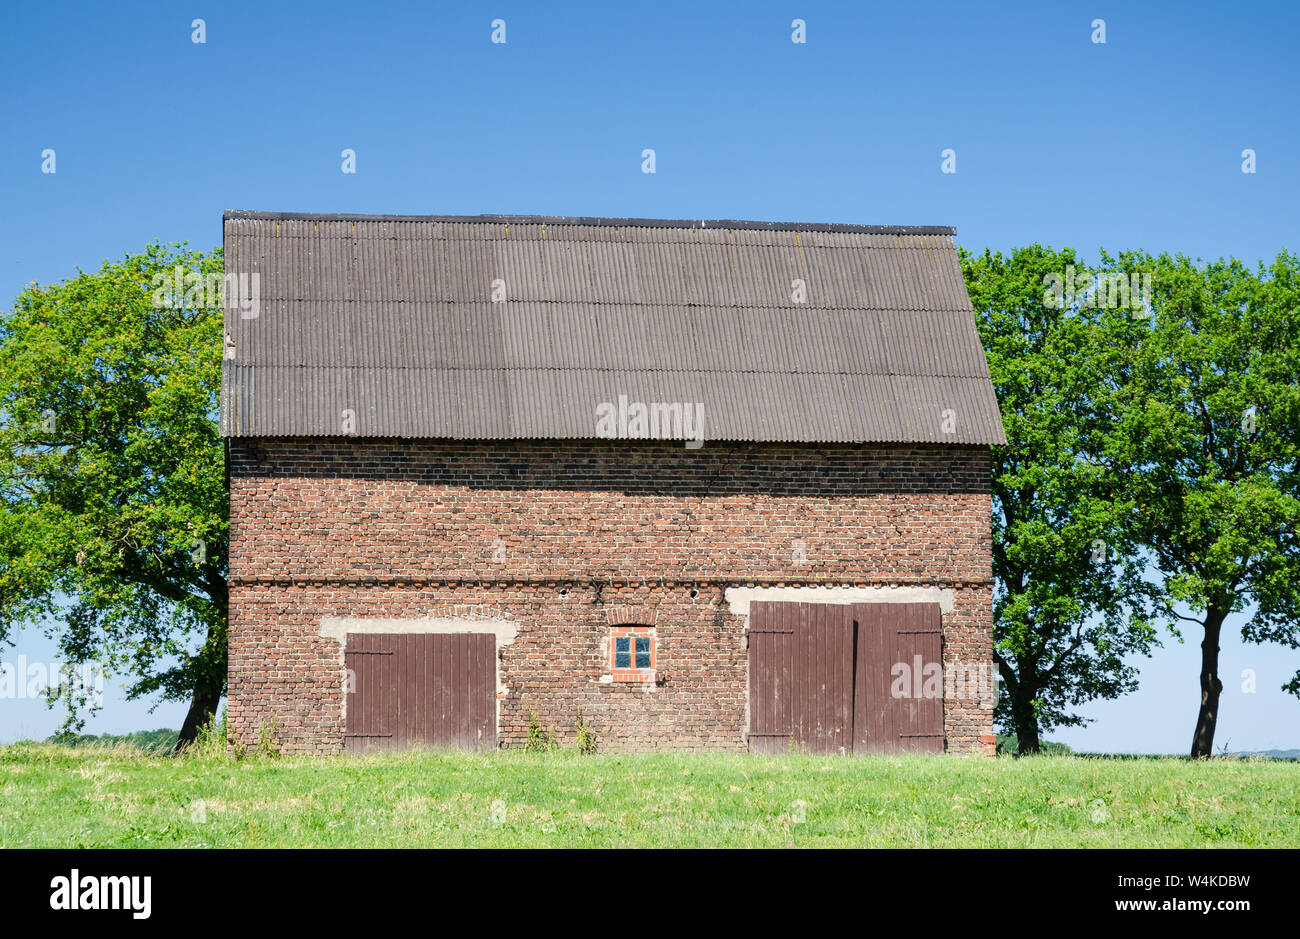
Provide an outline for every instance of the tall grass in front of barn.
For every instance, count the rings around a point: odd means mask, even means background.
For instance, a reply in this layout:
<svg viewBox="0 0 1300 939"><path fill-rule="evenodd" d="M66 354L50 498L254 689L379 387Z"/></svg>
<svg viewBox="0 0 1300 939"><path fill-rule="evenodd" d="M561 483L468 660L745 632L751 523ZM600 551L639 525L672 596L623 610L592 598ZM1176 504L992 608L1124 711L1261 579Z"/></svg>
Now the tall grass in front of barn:
<svg viewBox="0 0 1300 939"><path fill-rule="evenodd" d="M288 757L252 750L235 760L229 753L207 752L177 758L123 745L104 747L26 743L0 748L0 844L4 847L471 847L706 847L1097 847L1300 846L1300 766L1294 762L1230 759L1036 757L997 760L944 757L854 757L643 754L497 751L484 754L426 751L347 758Z"/></svg>

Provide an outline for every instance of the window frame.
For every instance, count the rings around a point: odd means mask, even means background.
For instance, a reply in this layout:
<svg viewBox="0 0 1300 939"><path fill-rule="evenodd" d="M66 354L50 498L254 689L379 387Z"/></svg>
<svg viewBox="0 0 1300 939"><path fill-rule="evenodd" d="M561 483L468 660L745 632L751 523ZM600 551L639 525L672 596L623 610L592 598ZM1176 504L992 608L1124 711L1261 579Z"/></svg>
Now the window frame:
<svg viewBox="0 0 1300 939"><path fill-rule="evenodd" d="M641 624L620 624L610 627L609 646L609 665L612 679L617 682L645 682L654 680L657 666L657 640L655 627ZM646 668L636 668L636 638L649 638L650 667ZM617 668L617 639L628 638L631 668Z"/></svg>

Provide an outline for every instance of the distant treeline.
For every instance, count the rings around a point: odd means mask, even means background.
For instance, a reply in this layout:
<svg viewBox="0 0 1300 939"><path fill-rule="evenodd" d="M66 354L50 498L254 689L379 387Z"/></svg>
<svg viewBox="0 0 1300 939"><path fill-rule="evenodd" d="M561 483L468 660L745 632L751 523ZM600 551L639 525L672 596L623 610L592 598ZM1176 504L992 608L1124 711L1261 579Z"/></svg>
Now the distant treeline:
<svg viewBox="0 0 1300 939"><path fill-rule="evenodd" d="M1020 749L1017 735L997 734L997 750L998 754L1016 755ZM1062 743L1046 741L1041 741L1040 745L1042 753L1060 755L1069 754L1073 752L1071 747Z"/></svg>
<svg viewBox="0 0 1300 939"><path fill-rule="evenodd" d="M147 751L160 751L169 752L175 747L179 734L178 730L168 729L159 729L148 731L139 731L123 735L104 734L100 735L91 735L87 734L67 736L54 735L47 740L69 746L114 746L123 745Z"/></svg>

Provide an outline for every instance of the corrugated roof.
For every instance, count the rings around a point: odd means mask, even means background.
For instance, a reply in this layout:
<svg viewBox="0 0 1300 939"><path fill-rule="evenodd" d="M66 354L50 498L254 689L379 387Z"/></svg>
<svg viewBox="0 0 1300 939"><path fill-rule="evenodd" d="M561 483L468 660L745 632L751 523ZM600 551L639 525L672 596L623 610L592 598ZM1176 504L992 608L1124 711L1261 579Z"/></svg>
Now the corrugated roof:
<svg viewBox="0 0 1300 939"><path fill-rule="evenodd" d="M257 316L244 317L233 299L227 304L221 423L225 436L360 436L482 439L597 438L601 403L678 403L702 406L705 440L997 444L1006 442L950 228L522 216L348 216L229 212L224 216L226 274L258 276ZM805 302L791 300L794 280L805 282ZM505 291L505 301L492 301L494 285Z"/></svg>

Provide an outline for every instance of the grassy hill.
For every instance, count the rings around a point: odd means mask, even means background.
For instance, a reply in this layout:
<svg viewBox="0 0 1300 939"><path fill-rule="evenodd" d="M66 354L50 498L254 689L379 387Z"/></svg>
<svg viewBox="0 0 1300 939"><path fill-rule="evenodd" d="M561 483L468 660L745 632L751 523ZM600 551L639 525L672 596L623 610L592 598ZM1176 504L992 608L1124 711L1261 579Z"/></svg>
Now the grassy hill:
<svg viewBox="0 0 1300 939"><path fill-rule="evenodd" d="M1115 759L1047 755L1027 758L750 756L741 754L629 755L497 751L484 754L417 752L350 758L279 757L253 753L239 762L222 754L176 758L125 746L61 746L28 742L0 749L0 847L494 846L655 847L749 846L1054 847L1268 846L1300 848L1300 767L1285 761L1233 759L1194 762L1174 757Z"/></svg>

